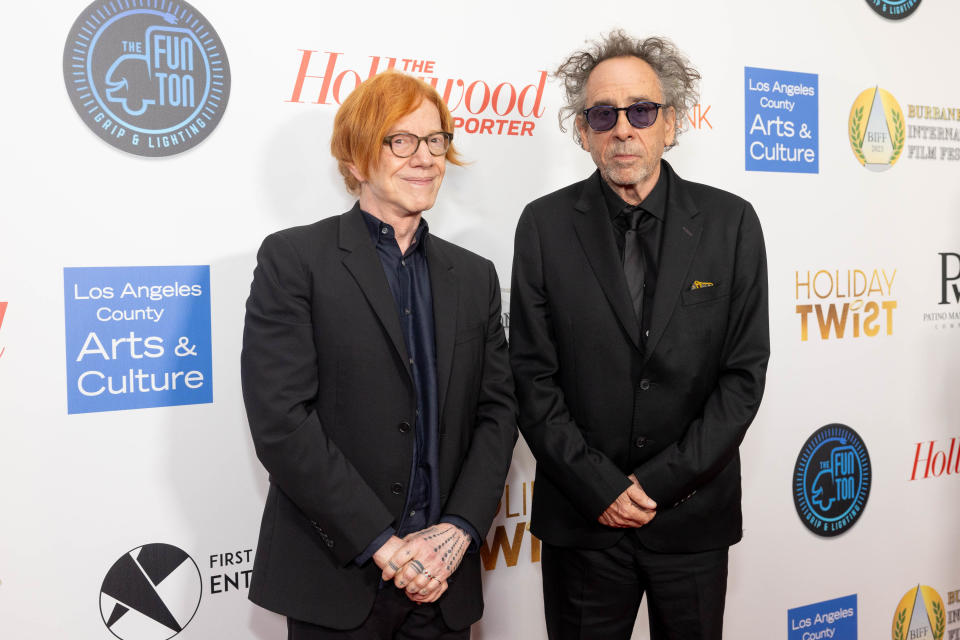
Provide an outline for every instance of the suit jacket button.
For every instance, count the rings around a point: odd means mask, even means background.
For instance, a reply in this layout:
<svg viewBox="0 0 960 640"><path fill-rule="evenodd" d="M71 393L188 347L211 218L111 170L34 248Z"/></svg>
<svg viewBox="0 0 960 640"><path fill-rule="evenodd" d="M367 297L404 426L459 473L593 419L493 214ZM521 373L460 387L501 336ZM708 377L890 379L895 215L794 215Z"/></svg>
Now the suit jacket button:
<svg viewBox="0 0 960 640"><path fill-rule="evenodd" d="M392 493L396 495L400 495L402 491L402 487L403 488L401 484L397 482L391 484L391 489Z"/></svg>
<svg viewBox="0 0 960 640"><path fill-rule="evenodd" d="M650 381L647 379L642 379L639 383L639 388L644 391L649 390L650 386Z"/></svg>
<svg viewBox="0 0 960 640"><path fill-rule="evenodd" d="M411 426L410 423L404 420L399 423L398 428L401 433L406 433L410 430Z"/></svg>
<svg viewBox="0 0 960 640"><path fill-rule="evenodd" d="M329 548L333 548L334 546L334 541L328 538L329 539L326 539L326 546Z"/></svg>
<svg viewBox="0 0 960 640"><path fill-rule="evenodd" d="M638 448L642 448L648 443L648 439L644 437L638 437L635 441L635 446Z"/></svg>

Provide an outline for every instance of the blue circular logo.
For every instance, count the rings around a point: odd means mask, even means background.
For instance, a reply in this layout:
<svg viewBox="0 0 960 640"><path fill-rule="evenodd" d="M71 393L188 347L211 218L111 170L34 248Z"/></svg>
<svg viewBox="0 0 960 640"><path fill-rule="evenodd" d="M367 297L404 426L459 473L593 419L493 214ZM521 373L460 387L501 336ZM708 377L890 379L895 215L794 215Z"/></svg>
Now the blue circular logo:
<svg viewBox="0 0 960 640"><path fill-rule="evenodd" d="M213 27L193 6L179 0L126 0L122 2L98 0L87 7L76 20L69 34L64 51L64 77L68 93L77 112L91 130L118 149L141 156L170 156L194 147L207 137L219 122L226 108L230 87L229 65L223 45Z"/></svg>
<svg viewBox="0 0 960 640"><path fill-rule="evenodd" d="M913 13L920 4L921 0L867 0L867 2L875 12L886 18L894 20L902 19Z"/></svg>
<svg viewBox="0 0 960 640"><path fill-rule="evenodd" d="M819 429L807 439L796 462L793 477L793 490L795 506L798 514L808 529L820 536L829 537L838 535L853 525L861 515L869 496L872 474L868 452L860 436L850 427L840 424L830 424Z"/></svg>

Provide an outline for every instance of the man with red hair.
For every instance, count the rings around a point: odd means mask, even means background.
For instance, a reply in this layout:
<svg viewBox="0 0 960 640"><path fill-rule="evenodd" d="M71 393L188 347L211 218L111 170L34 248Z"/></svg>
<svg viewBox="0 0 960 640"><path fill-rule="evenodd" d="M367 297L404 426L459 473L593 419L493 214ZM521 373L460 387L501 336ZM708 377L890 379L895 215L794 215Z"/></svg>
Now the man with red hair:
<svg viewBox="0 0 960 640"><path fill-rule="evenodd" d="M433 206L448 162L461 165L452 142L452 116L436 91L424 82L397 72L385 72L362 83L343 103L335 118L331 149L347 187L359 199L351 211L309 225L273 233L262 243L247 305L242 358L243 393L256 452L271 477L249 595L255 603L287 616L290 640L338 638L469 638L469 627L482 613L479 548L495 514L516 438L515 405L500 307L500 289L493 263L430 234L422 213Z"/></svg>

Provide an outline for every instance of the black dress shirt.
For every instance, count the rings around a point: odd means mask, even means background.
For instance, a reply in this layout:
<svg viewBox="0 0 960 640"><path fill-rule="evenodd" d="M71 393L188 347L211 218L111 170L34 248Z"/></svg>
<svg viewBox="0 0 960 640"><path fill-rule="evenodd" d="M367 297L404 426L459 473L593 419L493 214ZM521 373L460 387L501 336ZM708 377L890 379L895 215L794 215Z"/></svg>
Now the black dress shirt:
<svg viewBox="0 0 960 640"><path fill-rule="evenodd" d="M645 199L638 205L630 205L617 195L604 179L600 181L614 231L614 235L621 260L624 254L624 237L627 229L630 211L637 208L644 210L647 214L641 219L637 230L642 246L645 266L643 316L641 324L641 334L644 338L648 335L656 287L658 268L664 224L667 212L666 207L668 192L668 184L665 177L666 173L662 166L657 183Z"/></svg>
<svg viewBox="0 0 960 640"><path fill-rule="evenodd" d="M374 540L356 560L360 564L366 562L393 534L401 537L436 523L440 520L439 477L439 418L435 331L430 276L424 246L430 240L427 222L422 219L406 252L401 253L393 227L365 211L361 211L382 266L395 303L407 351L417 399L413 461L403 516L396 528L390 527ZM459 527L471 536L474 548L478 543L478 537L472 525L454 515L442 519Z"/></svg>

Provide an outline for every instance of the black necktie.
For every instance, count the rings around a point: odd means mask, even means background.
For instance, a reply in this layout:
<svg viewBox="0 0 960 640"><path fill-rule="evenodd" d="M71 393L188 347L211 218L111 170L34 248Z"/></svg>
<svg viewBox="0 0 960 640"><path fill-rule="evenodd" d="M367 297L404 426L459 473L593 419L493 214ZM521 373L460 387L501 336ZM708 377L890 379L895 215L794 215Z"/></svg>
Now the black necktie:
<svg viewBox="0 0 960 640"><path fill-rule="evenodd" d="M639 207L626 211L628 227L625 232L624 241L623 268L638 323L642 326L643 318L643 307L645 272L645 263L641 239L637 229L646 212Z"/></svg>

